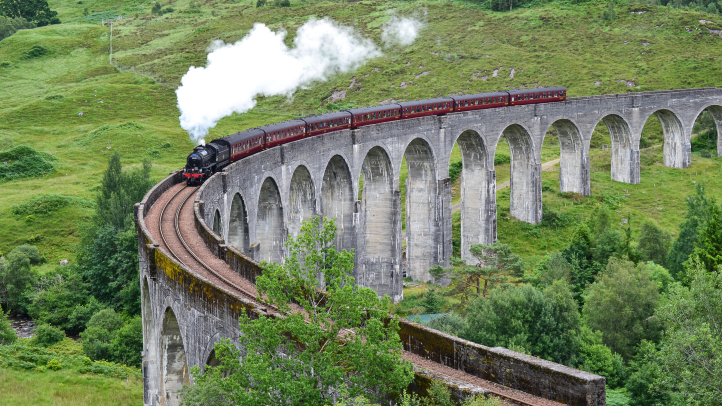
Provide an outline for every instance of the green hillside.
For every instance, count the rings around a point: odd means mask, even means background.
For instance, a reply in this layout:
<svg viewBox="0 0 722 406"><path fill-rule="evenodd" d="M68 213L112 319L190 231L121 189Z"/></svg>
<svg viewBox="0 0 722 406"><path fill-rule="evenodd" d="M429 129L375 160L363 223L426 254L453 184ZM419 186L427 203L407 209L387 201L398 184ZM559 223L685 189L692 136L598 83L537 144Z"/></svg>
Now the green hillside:
<svg viewBox="0 0 722 406"><path fill-rule="evenodd" d="M179 124L174 90L190 65L203 66L209 42L217 38L229 42L240 40L257 21L288 32L287 43L291 45L296 29L311 17L327 17L354 28L380 45L381 26L392 14L417 16L427 22L417 41L409 47L383 49L384 53L355 72L336 76L297 92L291 101L281 97L261 98L253 111L223 119L209 136L217 137L249 127L341 107L371 105L390 99L401 100L524 87L559 85L568 87L570 96L693 87L714 86L722 71L719 60L722 38L706 29L717 16L663 7L623 3L617 6L617 19L610 22L600 18L607 4L586 3L578 5L560 3L499 13L465 2L419 2L365 1L350 4L293 2L291 8L257 7L247 1L178 1L162 4L175 10L161 16L151 15L151 0L52 0L49 5L58 12L63 24L22 31L0 42L0 152L23 144L54 156L54 171L44 176L0 181L0 253L26 242L35 243L52 262L72 257L81 224L94 212L91 206L69 202L43 214L13 214L13 207L48 194L93 199L110 151L120 151L125 164L138 165L144 158L153 161L153 176L159 179L182 165L191 145ZM696 157L691 169L680 171L652 165L642 167L642 187L656 174L672 177L708 168L703 177L719 166L718 160ZM649 203L628 198L628 209L653 215L672 231L679 223L680 210L659 213L648 210ZM593 174L593 191L628 187L608 181L609 166L600 161ZM504 222L504 191L500 191L499 237L508 240L507 231L526 226ZM109 62L110 28L100 21L119 16L113 27L113 66ZM336 90L346 90L346 98L329 106L329 96ZM648 137L659 140L659 124L650 120ZM558 146L545 147L544 159L554 159ZM563 210L562 201L545 194L545 200ZM497 169L500 183L509 171L502 164ZM543 177L553 186L553 171ZM544 251L532 242L534 256ZM607 134L601 125L600 140ZM709 188L711 194L721 189Z"/></svg>

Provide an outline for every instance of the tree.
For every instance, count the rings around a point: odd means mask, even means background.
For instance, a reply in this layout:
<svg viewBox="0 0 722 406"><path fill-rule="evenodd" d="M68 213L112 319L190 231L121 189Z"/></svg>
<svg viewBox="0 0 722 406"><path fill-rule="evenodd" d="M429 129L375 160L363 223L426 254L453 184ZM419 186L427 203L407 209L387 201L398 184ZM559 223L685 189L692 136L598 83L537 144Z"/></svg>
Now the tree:
<svg viewBox="0 0 722 406"><path fill-rule="evenodd" d="M115 358L110 345L117 335L117 331L121 329L124 325L123 319L113 309L104 309L93 315L88 322L85 330L80 335L82 340L83 352L90 358L94 360L102 360L113 361Z"/></svg>
<svg viewBox="0 0 722 406"><path fill-rule="evenodd" d="M685 220L680 226L680 231L678 237L673 244L668 256L667 262L667 266L674 277L678 279L685 271L683 264L687 260L694 250L695 244L698 238L699 231L706 223L709 217L710 207L714 205L714 201L707 198L704 184L698 183L694 194L686 198L687 211L685 214Z"/></svg>
<svg viewBox="0 0 722 406"><path fill-rule="evenodd" d="M132 315L137 315L140 311L140 288L138 266L137 235L133 222L132 212L134 203L140 201L153 184L150 176L151 164L145 160L141 168L129 171L123 171L119 154L110 156L108 167L104 173L97 201L96 213L92 224L84 230L77 257L79 267L85 281L89 283L89 293L105 305Z"/></svg>
<svg viewBox="0 0 722 406"><path fill-rule="evenodd" d="M32 293L28 295L31 303L27 306L28 313L32 319L38 322L59 326L71 334L76 334L85 329L86 320L79 324L73 316L79 306L85 305L88 300L88 284L83 281L82 277L75 266L67 266L57 269L56 273L46 275L39 279Z"/></svg>
<svg viewBox="0 0 722 406"><path fill-rule="evenodd" d="M722 264L722 208L714 204L709 207L709 217L707 223L700 231L698 239L695 244L694 253L697 256L708 272L721 272L720 267ZM686 264L690 263L689 259Z"/></svg>
<svg viewBox="0 0 722 406"><path fill-rule="evenodd" d="M654 360L657 350L654 343L644 340L640 344L636 356L630 363L630 374L626 382L625 387L630 396L630 406L664 406L670 404L670 397L668 393L660 391L654 388L655 381L659 379L662 373L661 367Z"/></svg>
<svg viewBox="0 0 722 406"><path fill-rule="evenodd" d="M51 346L63 340L66 336L64 331L56 327L45 324L40 324L35 328L33 337L32 342L36 345L47 347Z"/></svg>
<svg viewBox="0 0 722 406"><path fill-rule="evenodd" d="M46 0L0 0L0 14L12 18L23 18L29 21L35 22L39 26L45 26L51 24L61 24L57 16L57 12L51 10Z"/></svg>
<svg viewBox="0 0 722 406"><path fill-rule="evenodd" d="M443 296L438 293L436 289L430 288L421 304L423 306L426 313L436 314L441 312L445 303Z"/></svg>
<svg viewBox="0 0 722 406"><path fill-rule="evenodd" d="M555 252L550 255L546 255L544 259L532 270L530 275L525 276L525 280L540 288L544 288L552 285L556 280L561 280L571 284L571 275L573 271L573 268L569 262L559 252Z"/></svg>
<svg viewBox="0 0 722 406"><path fill-rule="evenodd" d="M457 269L455 277L455 282L465 291L469 288L475 289L477 295L486 296L489 286L498 283L504 275L511 274L517 276L521 276L523 261L518 255L512 253L512 247L497 241L493 245L477 244L472 245L469 250L470 254L475 258L477 263L474 265L467 265L465 260L458 258L452 258L452 262ZM483 281L483 288L480 282Z"/></svg>
<svg viewBox="0 0 722 406"><path fill-rule="evenodd" d="M624 384L626 376L626 369L622 358L618 353L613 353L609 347L605 346L602 342L602 333L598 331L592 331L588 326L583 325L581 331L581 344L579 350L579 359L577 367L582 370L600 375L605 376L607 380L607 385L611 388L618 388Z"/></svg>
<svg viewBox="0 0 722 406"><path fill-rule="evenodd" d="M659 367L659 377L655 380L654 389L669 394L676 404L699 405L722 405L722 335L722 272L707 272L703 263L694 255L688 268L686 278L689 282L689 287L678 284L673 285L668 295L664 298L655 314L665 328L659 346L659 351L655 352L652 359Z"/></svg>
<svg viewBox="0 0 722 406"><path fill-rule="evenodd" d="M643 339L653 340L659 337L659 327L653 316L655 309L660 297L657 285L645 269L645 263L635 266L632 262L611 258L605 272L600 274L595 282L587 288L583 312L588 326L594 330L600 330L603 335L603 342L615 352L621 354L624 359L629 360L635 355L637 345Z"/></svg>
<svg viewBox="0 0 722 406"><path fill-rule="evenodd" d="M652 221L646 220L641 227L639 240L637 250L642 261L652 261L658 265L665 266L671 243L671 236Z"/></svg>
<svg viewBox="0 0 722 406"><path fill-rule="evenodd" d="M284 404L289 405L319 405L332 404L335 391L343 388L351 398L361 395L375 401L400 393L412 380L413 375L410 363L402 358L402 347L398 334L398 320L389 316L389 298L379 299L373 290L358 286L351 275L353 268L353 252L337 251L333 245L336 233L335 221L316 217L303 224L298 237L289 239L286 245L289 253L284 264L262 263L264 270L257 280L260 301L270 308L275 308L283 317L261 316L254 320L242 312L240 319L239 348L228 341L216 345L215 352L222 365L207 368L202 376L197 367L193 371L196 384L185 388L183 405L201 405L204 399L223 399L228 403L248 405Z"/></svg>
<svg viewBox="0 0 722 406"><path fill-rule="evenodd" d="M19 30L24 29L28 29L35 28L36 24L23 18L11 18L0 15L0 41L12 35Z"/></svg>
<svg viewBox="0 0 722 406"><path fill-rule="evenodd" d="M143 350L143 343L142 318L138 315L126 322L117 332L111 341L110 350L114 361L130 366L140 367L142 362L141 353Z"/></svg>
<svg viewBox="0 0 722 406"><path fill-rule="evenodd" d="M24 297L25 292L29 290L37 279L36 271L31 266L32 263L39 263L33 255L34 251L30 250L31 257L28 257L28 248L16 247L4 258L0 257L0 303L3 303L8 310L12 310L26 312Z"/></svg>
<svg viewBox="0 0 722 406"><path fill-rule="evenodd" d="M467 307L466 330L460 335L466 339L491 347L500 346L513 349L566 365L576 365L581 323L577 305L567 284L562 281L558 281L543 291L527 284L521 286L495 290L487 297L477 297Z"/></svg>

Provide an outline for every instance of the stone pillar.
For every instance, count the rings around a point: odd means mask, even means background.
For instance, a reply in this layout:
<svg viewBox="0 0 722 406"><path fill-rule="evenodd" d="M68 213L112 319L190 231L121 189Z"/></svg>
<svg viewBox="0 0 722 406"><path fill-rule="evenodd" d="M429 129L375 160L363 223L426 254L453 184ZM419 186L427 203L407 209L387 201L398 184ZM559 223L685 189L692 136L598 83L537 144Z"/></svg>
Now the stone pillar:
<svg viewBox="0 0 722 406"><path fill-rule="evenodd" d="M437 198L437 203L436 218L438 225L438 236L437 240L438 250L438 262L442 267L450 267L450 258L453 254L452 235L452 224L451 183L450 178L437 180L438 184L437 189L438 193Z"/></svg>

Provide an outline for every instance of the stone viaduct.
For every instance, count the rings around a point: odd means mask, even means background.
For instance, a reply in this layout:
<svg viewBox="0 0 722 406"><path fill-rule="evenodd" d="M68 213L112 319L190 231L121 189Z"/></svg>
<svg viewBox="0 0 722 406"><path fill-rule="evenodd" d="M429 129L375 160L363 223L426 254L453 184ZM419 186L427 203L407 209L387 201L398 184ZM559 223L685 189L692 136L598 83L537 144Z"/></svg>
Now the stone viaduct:
<svg viewBox="0 0 722 406"><path fill-rule="evenodd" d="M315 215L337 218L337 248L356 249L356 283L373 288L380 295L389 295L396 303L402 299L402 228L399 174L404 156L409 169L406 184L406 255L408 276L416 280L429 281L428 269L435 264L448 265L451 254L451 191L448 173L451 150L458 141L463 160L461 180L461 226L462 256L469 260L468 246L496 241L496 177L493 162L498 142L504 135L511 150L510 212L515 218L534 224L542 220L541 145L552 125L560 136L560 191L591 194L589 147L594 127L603 121L611 134L611 179L635 185L640 182L639 141L645 123L653 114L660 120L664 134L664 165L683 169L691 164L690 138L694 121L706 109L722 130L722 89L707 88L572 98L562 102L488 109L390 122L308 138L265 151L233 164L207 181L195 194L195 220L199 238L234 270L253 279L259 261L283 261L286 237L297 235L301 222ZM222 337L236 337L239 311L258 311L255 304L207 281L167 255L149 233L143 219L159 196L181 179L175 173L154 187L137 207L144 332L145 404L172 403L179 385L190 382L187 366L208 364L214 344ZM522 392L574 405L604 405L604 378L499 348L483 347L404 321L401 332L406 351ZM722 137L718 138L718 155L722 154Z"/></svg>

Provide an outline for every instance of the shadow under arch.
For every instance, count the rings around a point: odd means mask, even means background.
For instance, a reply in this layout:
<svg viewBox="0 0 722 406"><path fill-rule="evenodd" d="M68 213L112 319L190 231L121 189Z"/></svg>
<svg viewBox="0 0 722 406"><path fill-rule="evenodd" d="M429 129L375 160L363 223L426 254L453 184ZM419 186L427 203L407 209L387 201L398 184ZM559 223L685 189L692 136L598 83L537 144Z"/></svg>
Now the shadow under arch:
<svg viewBox="0 0 722 406"><path fill-rule="evenodd" d="M307 168L300 164L294 171L290 184L288 204L288 230L290 235L294 237L298 236L303 222L315 216L316 216L316 205L315 190L312 178Z"/></svg>
<svg viewBox="0 0 722 406"><path fill-rule="evenodd" d="M462 157L462 168L460 184L461 194L461 257L471 264L476 259L468 253L470 246L476 244L492 244L496 239L496 190L495 186L496 176L492 165L488 165L488 153L483 138L475 130L466 130L457 139Z"/></svg>
<svg viewBox="0 0 722 406"><path fill-rule="evenodd" d="M258 261L281 262L283 258L283 246L286 235L283 217L283 210L278 186L273 178L267 177L264 181L260 190L258 201L258 205L256 227L256 241L260 246L258 251L259 255Z"/></svg>
<svg viewBox="0 0 722 406"><path fill-rule="evenodd" d="M165 400L166 406L175 406L179 404L180 398L179 398L182 387L190 384L188 364L183 339L177 319L172 309L168 307L165 312L163 321L161 337L161 374L162 396Z"/></svg>
<svg viewBox="0 0 722 406"><path fill-rule="evenodd" d="M339 155L336 155L331 158L326 167L323 178L321 188L321 211L324 217L336 219L337 232L335 244L338 250L345 249L349 250L355 247L355 233L353 219L355 199L353 193L353 186L351 173L345 159Z"/></svg>
<svg viewBox="0 0 722 406"><path fill-rule="evenodd" d="M633 147L632 135L630 127L626 120L620 116L615 114L610 114L603 117L602 120L609 130L612 145L611 150L611 179L617 181L632 184L638 184L640 181L639 166L639 149Z"/></svg>
<svg viewBox="0 0 722 406"><path fill-rule="evenodd" d="M685 139L684 129L682 123L674 112L666 109L660 109L653 113L659 121L662 128L664 138L663 155L663 164L668 167L677 168L685 168L691 165L691 145L690 140Z"/></svg>
<svg viewBox="0 0 722 406"><path fill-rule="evenodd" d="M559 192L572 192L584 195L589 195L591 191L588 185L589 174L586 171L584 148L582 137L577 125L568 119L560 119L551 124L558 134L560 149L560 155Z"/></svg>
<svg viewBox="0 0 722 406"><path fill-rule="evenodd" d="M151 404L151 398L156 394L158 389L157 385L159 381L157 374L159 369L157 366L158 356L154 319L152 309L152 303L150 295L150 291L147 277L143 277L141 297L141 312L143 328L143 348L145 356L143 362L144 382L147 387L144 391L144 404Z"/></svg>
<svg viewBox="0 0 722 406"><path fill-rule="evenodd" d="M394 190L393 182L394 178L391 162L387 153L383 148L376 146L369 150L365 157L362 165L363 185L360 214L362 218L360 222L363 226L363 252L360 264L357 268L358 275L356 280L359 285L371 288L381 297L388 295L396 302L394 295L394 285L401 283L398 268L397 254L399 242L397 239L400 234L400 192Z"/></svg>
<svg viewBox="0 0 722 406"><path fill-rule="evenodd" d="M439 263L442 242L439 233L439 223L437 214L438 194L438 189L435 160L432 148L426 141L420 138L416 138L410 142L404 153L408 169L408 176L406 180L406 199L407 275L417 281L422 281L426 282L432 280L429 269Z"/></svg>
<svg viewBox="0 0 722 406"><path fill-rule="evenodd" d="M249 229L246 206L244 200L240 194L241 193L236 193L233 197L229 215L228 236L228 243L244 253L248 253L250 244Z"/></svg>
<svg viewBox="0 0 722 406"><path fill-rule="evenodd" d="M520 220L533 224L539 223L542 219L541 194L541 179L540 166L536 163L534 155L534 144L531 136L525 128L518 124L512 124L503 130L503 134L506 138L509 145L511 160L510 183L510 215Z"/></svg>
<svg viewBox="0 0 722 406"><path fill-rule="evenodd" d="M223 234L222 219L220 212L217 208L214 213L214 217L212 229L214 233L216 233L219 237L224 238Z"/></svg>

